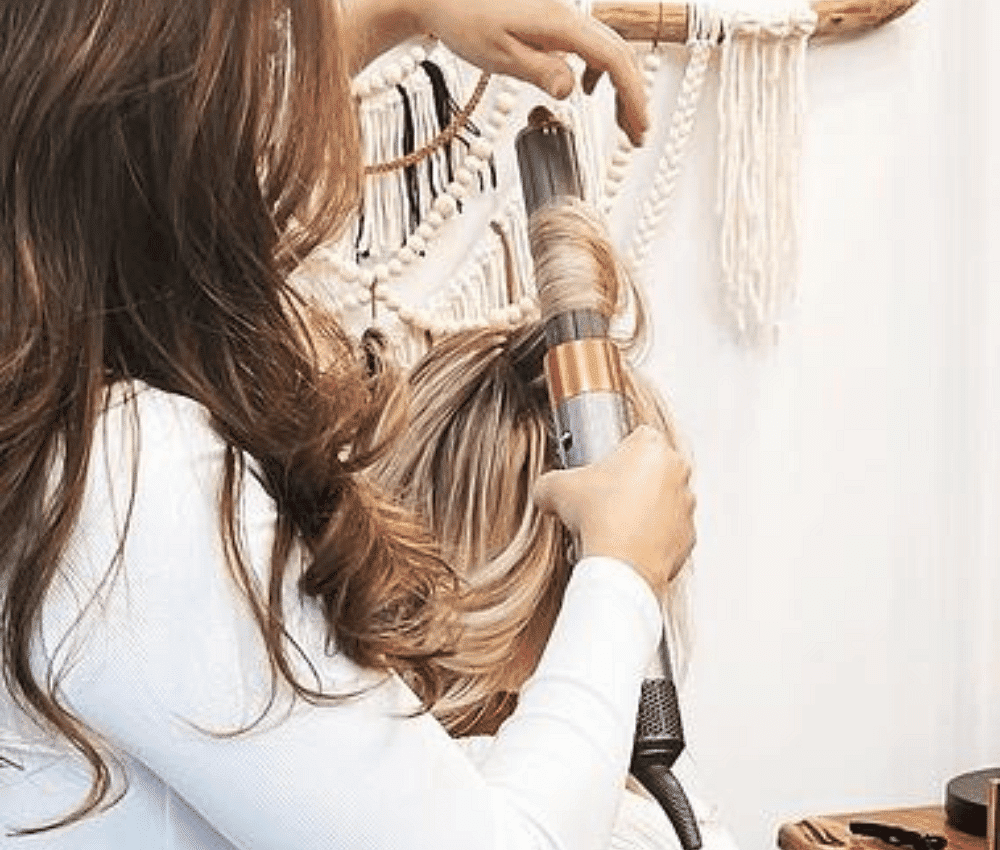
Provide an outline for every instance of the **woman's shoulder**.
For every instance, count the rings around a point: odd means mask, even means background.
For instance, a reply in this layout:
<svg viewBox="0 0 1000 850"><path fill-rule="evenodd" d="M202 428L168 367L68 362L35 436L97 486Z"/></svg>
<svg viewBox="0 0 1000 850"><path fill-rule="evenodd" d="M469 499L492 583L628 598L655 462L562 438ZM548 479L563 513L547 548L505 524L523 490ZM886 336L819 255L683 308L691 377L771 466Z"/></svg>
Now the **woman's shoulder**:
<svg viewBox="0 0 1000 850"><path fill-rule="evenodd" d="M60 572L79 578L85 586L99 586L109 567L118 564L146 583L167 580L197 581L207 562L222 562L224 547L220 531L220 509L226 472L227 442L213 429L209 412L194 400L137 382L110 386L95 427L82 504ZM251 535L253 565L268 545L274 518L274 506L253 476L248 474L237 489L239 521Z"/></svg>
<svg viewBox="0 0 1000 850"><path fill-rule="evenodd" d="M213 429L208 409L184 395L166 392L139 381L110 386L94 435L82 522L84 527L98 527L113 519L120 524L114 537L127 537L132 541L148 537L159 541L159 547L168 548L174 543L169 535L175 532L190 540L198 529L214 537L219 526L219 506L226 470L227 442ZM238 490L249 503L241 505L241 517L264 515L270 521L274 511L252 474L247 476Z"/></svg>
<svg viewBox="0 0 1000 850"><path fill-rule="evenodd" d="M95 435L95 447L100 451L129 454L142 453L178 452L184 455L205 450L222 451L226 445L212 427L209 411L199 403L181 394L167 392L140 381L117 382L108 388Z"/></svg>

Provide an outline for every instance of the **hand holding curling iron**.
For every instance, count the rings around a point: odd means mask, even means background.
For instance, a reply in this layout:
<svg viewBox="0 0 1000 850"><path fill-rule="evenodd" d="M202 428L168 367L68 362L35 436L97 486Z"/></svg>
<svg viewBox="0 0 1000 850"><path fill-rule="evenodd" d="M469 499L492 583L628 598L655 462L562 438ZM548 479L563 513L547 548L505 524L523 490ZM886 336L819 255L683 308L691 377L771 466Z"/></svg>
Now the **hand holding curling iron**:
<svg viewBox="0 0 1000 850"><path fill-rule="evenodd" d="M671 445L663 433L649 426L639 426L606 458L588 466L551 472L539 479L534 496L540 509L557 513L565 524L578 536L582 555L608 555L627 561L661 597L671 580L685 563L695 543L694 512L695 499L689 488L690 465Z"/></svg>

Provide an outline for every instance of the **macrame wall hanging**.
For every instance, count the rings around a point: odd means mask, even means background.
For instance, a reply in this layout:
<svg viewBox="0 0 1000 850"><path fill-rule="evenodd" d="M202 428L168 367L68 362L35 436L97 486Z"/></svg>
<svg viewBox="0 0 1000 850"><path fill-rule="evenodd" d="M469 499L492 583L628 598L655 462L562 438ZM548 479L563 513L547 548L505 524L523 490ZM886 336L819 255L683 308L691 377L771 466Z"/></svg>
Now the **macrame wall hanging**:
<svg viewBox="0 0 1000 850"><path fill-rule="evenodd" d="M778 0L754 11L721 9L722 42L720 67L718 208L721 220L720 252L726 304L741 338L754 343L776 341L783 313L793 299L798 269L798 213L799 177L805 97L805 58L807 42L816 27L817 15L805 0Z"/></svg>
<svg viewBox="0 0 1000 850"><path fill-rule="evenodd" d="M316 250L295 273L299 288L339 314L346 327L357 332L376 325L394 342L401 361L413 362L442 336L460 329L490 325L519 325L536 314L530 258L513 141L530 108L544 101L575 131L589 196L607 217L615 216L626 183L645 186L636 205L629 203L628 228L616 245L641 279L652 242L669 207L712 57L719 53L719 160L717 194L723 298L739 337L749 344L772 343L795 292L798 258L798 175L803 125L806 46L810 36L863 32L899 15L917 0L769 0L720 0L685 3L607 3L577 0L577 6L641 45L640 60L648 89L655 87L667 42L687 43L688 61L661 150L635 152L622 132L600 162L597 117L578 90L567 102L551 102L538 90L506 77L489 78L428 39L407 44L379 58L353 81L367 166L362 204L340 241Z"/></svg>

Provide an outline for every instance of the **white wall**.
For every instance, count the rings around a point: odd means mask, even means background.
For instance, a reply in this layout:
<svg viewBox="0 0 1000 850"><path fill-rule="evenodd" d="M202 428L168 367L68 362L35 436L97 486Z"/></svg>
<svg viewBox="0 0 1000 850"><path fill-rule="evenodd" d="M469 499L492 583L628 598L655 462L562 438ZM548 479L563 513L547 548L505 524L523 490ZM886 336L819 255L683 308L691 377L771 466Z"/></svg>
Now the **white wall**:
<svg viewBox="0 0 1000 850"><path fill-rule="evenodd" d="M765 354L735 345L719 312L718 229L714 219L715 75L710 79L674 208L654 247L650 276L656 340L648 365L669 398L696 457L699 540L693 584L695 639L685 698L689 745L704 786L744 848L772 847L777 822L804 814L939 801L948 776L1000 761L999 605L1000 601L1000 398L1000 276L996 258L998 206L996 62L990 40L1000 15L987 0L924 0L903 19L863 39L813 48L808 60L810 102L803 174L804 225L800 296L780 345ZM669 115L683 58L679 52L661 81L662 112Z"/></svg>
<svg viewBox="0 0 1000 850"><path fill-rule="evenodd" d="M717 73L711 73L672 211L657 236L648 277L656 338L648 366L672 404L696 458L699 530L693 591L694 646L683 700L688 738L705 796L714 801L744 850L771 848L778 822L806 814L939 801L950 775L1000 762L1000 364L1000 266L997 259L1000 100L993 33L1000 30L1000 8L990 0L923 0L902 19L859 40L814 47L808 57L809 106L802 187L803 227L800 296L780 344L770 352L749 351L732 341L719 306L718 231L714 208ZM407 282L411 297L448 279L487 225L492 200L472 201L421 277ZM656 109L667 122L686 53L678 49L659 76ZM655 136L631 172L632 191L654 172ZM498 147L503 181L516 181L512 142ZM612 111L606 90L592 112L593 124L610 128ZM620 235L634 212L626 192L611 223ZM531 92L522 109L541 99Z"/></svg>

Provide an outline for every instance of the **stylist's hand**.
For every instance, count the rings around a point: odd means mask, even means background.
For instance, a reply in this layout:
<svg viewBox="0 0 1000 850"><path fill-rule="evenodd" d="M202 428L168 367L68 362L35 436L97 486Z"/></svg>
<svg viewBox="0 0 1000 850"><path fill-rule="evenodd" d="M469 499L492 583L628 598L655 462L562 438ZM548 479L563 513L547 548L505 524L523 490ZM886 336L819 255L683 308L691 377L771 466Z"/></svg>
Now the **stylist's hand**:
<svg viewBox="0 0 1000 850"><path fill-rule="evenodd" d="M648 426L640 426L607 458L590 466L547 473L536 484L534 498L540 509L557 513L565 524L579 536L583 555L607 555L626 561L643 576L660 597L665 593L669 582L687 560L695 541L693 517L694 498L688 487L691 467L671 446L663 433Z"/></svg>
<svg viewBox="0 0 1000 850"><path fill-rule="evenodd" d="M640 144L648 123L645 89L632 50L616 32L559 0L409 0L423 30L434 34L457 55L487 71L513 76L534 84L557 98L565 98L571 93L574 83L572 71L563 57L564 52L576 53L587 63L586 87L591 90L599 75L607 72L616 90L617 121L635 145Z"/></svg>

